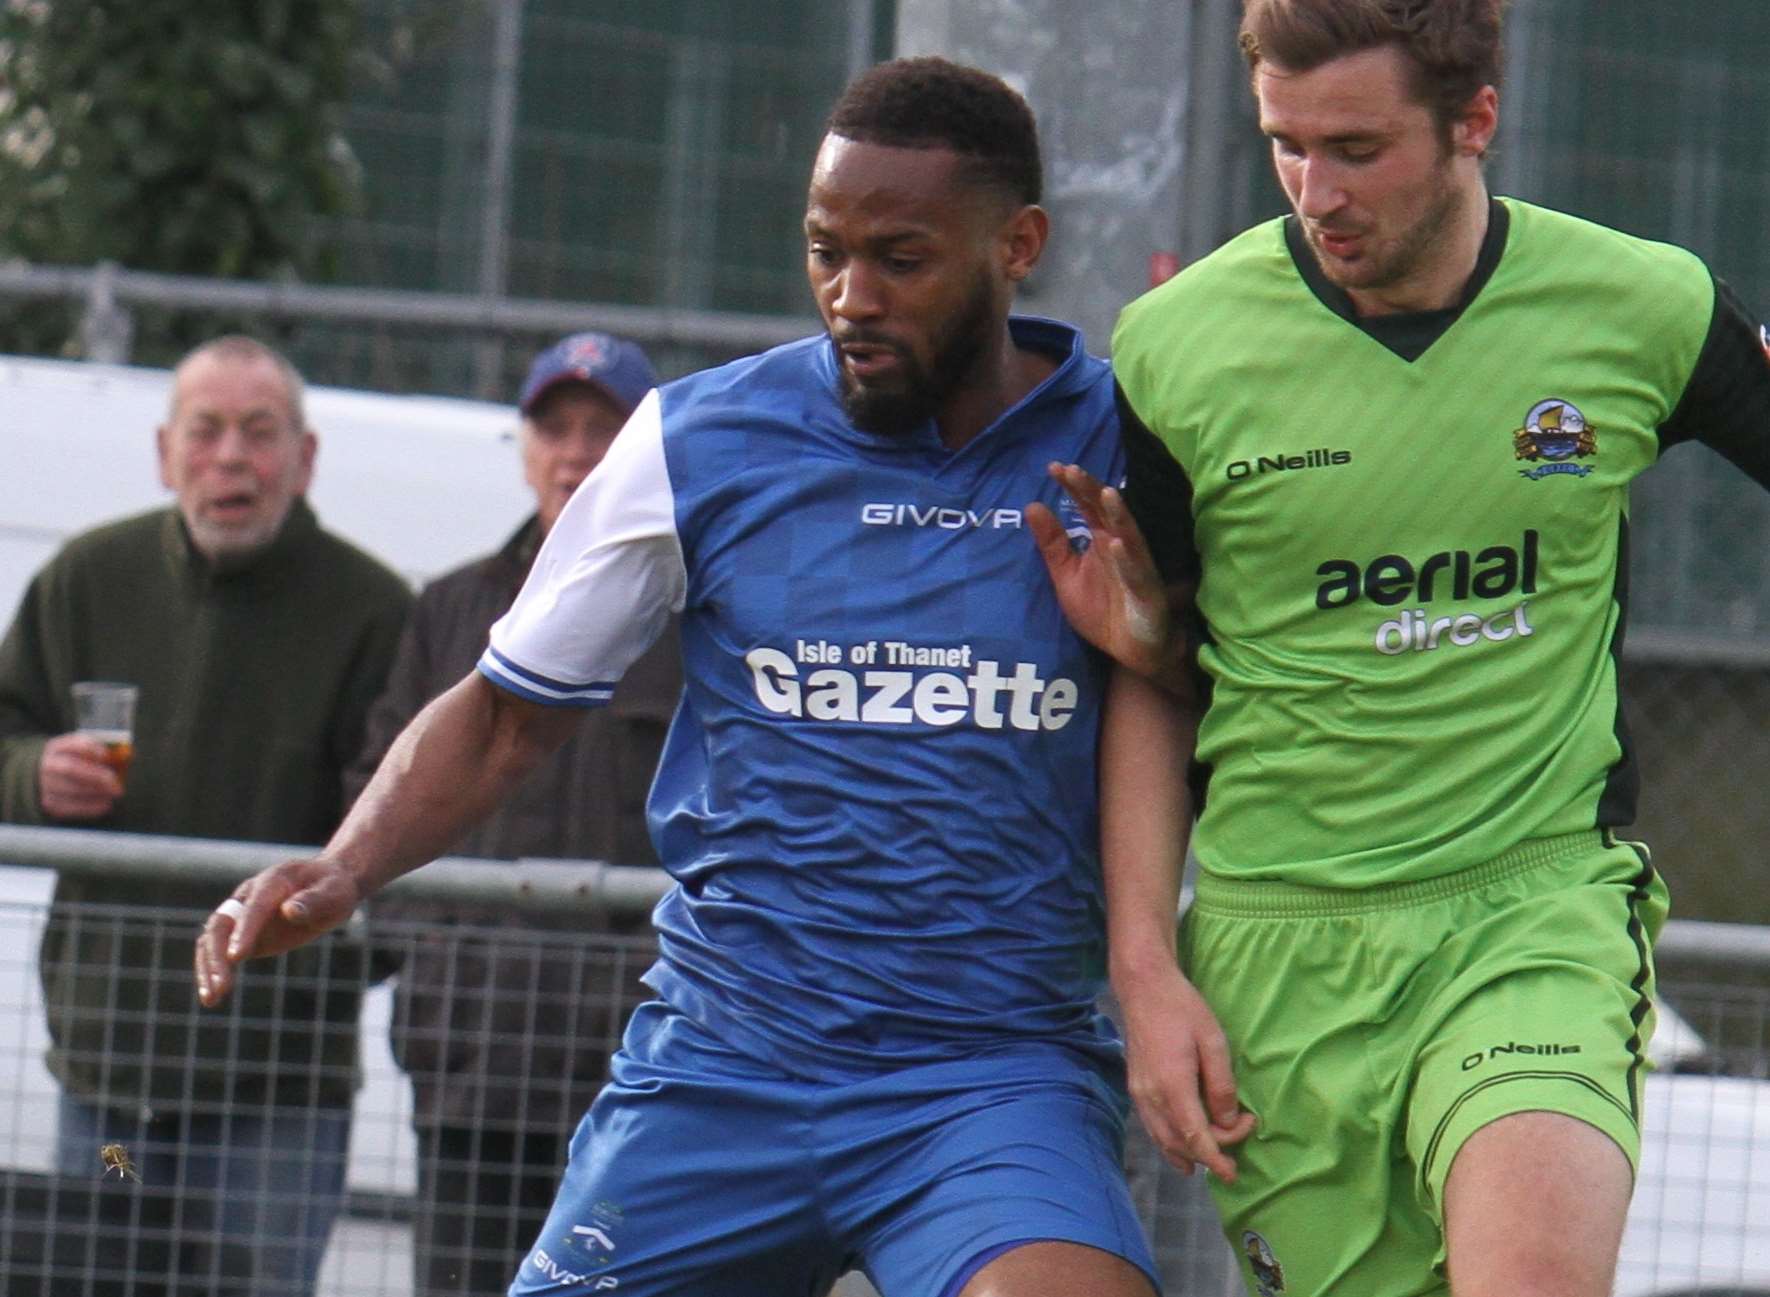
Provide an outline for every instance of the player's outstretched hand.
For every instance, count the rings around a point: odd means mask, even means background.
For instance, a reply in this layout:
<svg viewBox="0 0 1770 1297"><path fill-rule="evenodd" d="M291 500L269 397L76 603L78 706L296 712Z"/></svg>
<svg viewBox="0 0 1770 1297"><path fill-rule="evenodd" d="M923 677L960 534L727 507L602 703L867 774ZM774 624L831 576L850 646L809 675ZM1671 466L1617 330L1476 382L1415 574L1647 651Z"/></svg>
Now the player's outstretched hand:
<svg viewBox="0 0 1770 1297"><path fill-rule="evenodd" d="M1052 510L1037 502L1028 505L1024 514L1049 572L1062 609L1077 633L1130 669L1151 678L1162 678L1171 668L1174 657L1166 592L1142 535L1118 491L1108 487L1079 466L1052 463L1048 470L1074 503L1093 536L1087 550L1077 554Z"/></svg>
<svg viewBox="0 0 1770 1297"><path fill-rule="evenodd" d="M1255 1115L1240 1108L1226 1037L1203 998L1176 966L1156 983L1144 987L1133 998L1119 992L1125 1024L1129 1092L1149 1134L1166 1159L1189 1175L1199 1164L1228 1183L1237 1178L1236 1162L1225 1150L1249 1137L1255 1126Z"/></svg>
<svg viewBox="0 0 1770 1297"><path fill-rule="evenodd" d="M304 944L347 921L361 900L356 876L341 863L322 857L287 861L267 869L235 887L233 895L208 916L195 944L195 970L199 1000L208 1008L219 1004L231 990L239 965L249 958L276 955Z"/></svg>

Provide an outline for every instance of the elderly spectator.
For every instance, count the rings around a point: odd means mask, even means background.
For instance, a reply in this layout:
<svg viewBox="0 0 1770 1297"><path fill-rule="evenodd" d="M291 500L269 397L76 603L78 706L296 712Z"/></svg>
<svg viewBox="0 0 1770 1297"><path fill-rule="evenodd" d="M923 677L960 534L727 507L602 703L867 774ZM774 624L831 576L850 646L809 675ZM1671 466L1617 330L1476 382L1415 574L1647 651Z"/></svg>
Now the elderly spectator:
<svg viewBox="0 0 1770 1297"><path fill-rule="evenodd" d="M304 418L302 380L284 356L250 338L227 335L197 348L175 368L169 416L156 435L160 476L176 504L75 536L34 579L0 648L0 819L279 843L322 843L344 808L343 770L361 746L367 711L386 675L412 596L399 576L320 527L305 499L318 445ZM224 883L65 876L58 880L39 959L51 1040L48 1064L61 1086L58 1163L64 1174L97 1176L102 1145L122 1144L148 1188L168 1186L187 1232L208 1236L219 1256L249 1265L253 1293L309 1292L341 1199L356 1061L356 1025L364 968L351 945L329 941L287 956L250 979L226 1012L193 1013L188 912L206 912L228 894ZM70 686L99 678L138 686L133 763L124 782L92 739L75 732Z"/></svg>
<svg viewBox="0 0 1770 1297"><path fill-rule="evenodd" d="M648 941L629 960L574 957L539 931L650 933L645 916L523 920L471 905L380 902L377 918L410 921L412 938L397 991L392 1048L414 1086L418 1165L415 1259L418 1292L427 1296L502 1291L545 1220L572 1129L605 1078L607 1062L630 1007L645 994L637 979L650 962ZM587 332L563 339L536 357L520 393L522 466L537 506L501 549L438 579L422 592L384 693L371 713L368 743L346 781L359 792L395 738L425 704L472 672L494 621L509 608L553 522L657 379L642 351L628 340ZM609 707L592 714L572 740L534 771L494 815L456 844L459 853L487 858L571 857L635 864L656 863L645 824L645 800L682 681L673 633L648 651L623 678Z"/></svg>

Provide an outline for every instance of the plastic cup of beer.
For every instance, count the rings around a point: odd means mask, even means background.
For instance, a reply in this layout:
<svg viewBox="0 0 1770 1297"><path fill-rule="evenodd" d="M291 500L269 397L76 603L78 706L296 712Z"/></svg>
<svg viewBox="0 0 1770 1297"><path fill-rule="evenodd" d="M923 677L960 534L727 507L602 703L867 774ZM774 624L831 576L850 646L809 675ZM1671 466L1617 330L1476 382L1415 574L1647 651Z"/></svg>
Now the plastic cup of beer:
<svg viewBox="0 0 1770 1297"><path fill-rule="evenodd" d="M91 681L72 684L71 689L78 733L104 746L104 760L115 772L120 784L125 783L133 754L133 718L139 690L135 685L117 682Z"/></svg>

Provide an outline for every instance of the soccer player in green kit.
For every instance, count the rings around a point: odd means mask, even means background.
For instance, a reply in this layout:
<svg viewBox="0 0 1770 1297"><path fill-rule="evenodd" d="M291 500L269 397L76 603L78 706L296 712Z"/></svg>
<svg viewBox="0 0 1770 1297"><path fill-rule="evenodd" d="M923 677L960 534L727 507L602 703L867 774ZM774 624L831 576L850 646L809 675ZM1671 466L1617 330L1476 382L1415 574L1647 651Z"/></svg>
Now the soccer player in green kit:
<svg viewBox="0 0 1770 1297"><path fill-rule="evenodd" d="M1125 1011L1133 1096L1155 1140L1174 1161L1219 1169L1214 1192L1254 1293L1599 1297L1609 1293L1633 1178L1645 1043L1653 1030L1651 943L1665 917L1665 892L1644 849L1614 836L1632 817L1636 776L1619 710L1616 668L1625 612L1629 481L1674 443L1699 439L1770 486L1770 336L1694 255L1486 192L1482 159L1498 125L1501 0L1245 0L1241 41L1291 216L1250 230L1126 309L1112 344L1130 465L1123 497L1070 468L1054 467L1094 528L1095 547L1075 556L1047 511L1028 512L1072 621L1120 661L1101 745L1112 977ZM1173 917L1189 823L1201 877L1176 947ZM1162 584L1191 590L1186 635L1172 629ZM1187 706L1190 640L1208 702Z"/></svg>

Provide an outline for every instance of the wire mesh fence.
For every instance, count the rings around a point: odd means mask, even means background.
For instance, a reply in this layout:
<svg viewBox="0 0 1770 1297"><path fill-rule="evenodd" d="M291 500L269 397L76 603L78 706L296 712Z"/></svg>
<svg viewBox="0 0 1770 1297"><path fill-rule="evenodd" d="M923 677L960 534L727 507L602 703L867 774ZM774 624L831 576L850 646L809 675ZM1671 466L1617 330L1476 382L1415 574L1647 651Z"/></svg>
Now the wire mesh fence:
<svg viewBox="0 0 1770 1297"><path fill-rule="evenodd" d="M494 304L548 301L782 319L811 313L801 267L803 189L826 110L849 75L889 49L891 0L786 0L723 6L613 3L609 0L359 0L355 73L333 151L359 183L347 209L303 218L291 237L319 252L309 273L366 289L450 294ZM478 327L438 327L437 321L255 311L224 302L138 304L102 328L75 298L41 295L17 308L0 292L0 324L23 321L10 348L165 365L203 336L243 328L285 347L313 381L338 385L506 399L532 354L566 330L528 332L483 319ZM643 335L661 373L673 377L759 348ZM0 230L0 262L21 256ZM0 138L0 157L20 146Z"/></svg>
<svg viewBox="0 0 1770 1297"><path fill-rule="evenodd" d="M249 975L274 983L280 996L237 1030L298 1037L312 1027L282 1013L317 994L362 995L361 1067L348 1092L349 1145L329 1142L326 1104L295 1101L273 1081L313 1069L248 1047L220 1059L200 1059L189 1030L200 1014L189 984L156 963L95 969L103 995L81 1011L110 1022L118 1043L148 1028L180 1046L169 1061L200 1101L135 1104L103 1132L83 1124L49 1068L69 1021L39 989L39 950L56 922L176 948L183 966L201 913L152 905L151 861L138 861L131 875L144 880L142 906L52 907L48 870L0 867L0 1293L7 1297L212 1297L217 1294L401 1297L444 1292L500 1292L533 1241L564 1159L565 1143L597 1085L654 948L646 932L590 931L616 913L640 914L662 880L652 871L624 871L615 888L593 870L455 862L403 881L397 905L334 938L332 950L297 971L255 967ZM1617 1290L1624 1297L1702 1292L1770 1293L1770 929L1681 923L1667 931L1659 1069L1648 1081L1643 1162ZM1168 1291L1197 1297L1244 1292L1235 1259L1218 1231L1201 1179L1179 1176L1135 1128L1127 1145L1127 1171ZM256 1173L218 1180L193 1153L207 1130ZM236 1210L271 1185L277 1180L299 1208L279 1226ZM318 1229L315 1282L289 1270L301 1231ZM206 843L213 871L270 851ZM160 1009L128 1012L135 978L151 979ZM123 1091L128 1050L99 1057ZM17 860L22 830L0 829L0 855ZM466 898L481 916L476 922L444 921ZM859 1274L839 1283L839 1297L871 1292ZM83 834L81 851L102 850L103 835ZM317 1170L288 1188L291 1167Z"/></svg>
<svg viewBox="0 0 1770 1297"><path fill-rule="evenodd" d="M1644 1105L1642 1158L1619 1267L1617 1297L1702 1293L1762 1297L1770 1292L1770 941L1760 941L1752 957L1728 959L1703 946L1698 924L1696 938L1661 955L1659 1069L1648 1077Z"/></svg>

